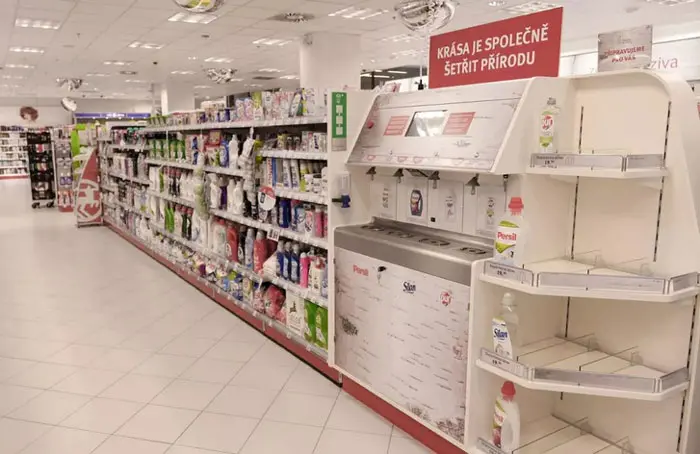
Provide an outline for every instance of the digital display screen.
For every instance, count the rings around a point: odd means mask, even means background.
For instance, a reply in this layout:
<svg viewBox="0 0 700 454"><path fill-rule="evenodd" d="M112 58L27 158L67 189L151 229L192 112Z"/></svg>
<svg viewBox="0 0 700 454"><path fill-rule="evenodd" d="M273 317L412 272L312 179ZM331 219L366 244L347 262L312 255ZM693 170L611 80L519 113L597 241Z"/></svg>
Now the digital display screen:
<svg viewBox="0 0 700 454"><path fill-rule="evenodd" d="M439 111L430 111L416 112L414 115L406 134L407 137L431 137L441 135L445 119L447 115L445 110L441 110Z"/></svg>

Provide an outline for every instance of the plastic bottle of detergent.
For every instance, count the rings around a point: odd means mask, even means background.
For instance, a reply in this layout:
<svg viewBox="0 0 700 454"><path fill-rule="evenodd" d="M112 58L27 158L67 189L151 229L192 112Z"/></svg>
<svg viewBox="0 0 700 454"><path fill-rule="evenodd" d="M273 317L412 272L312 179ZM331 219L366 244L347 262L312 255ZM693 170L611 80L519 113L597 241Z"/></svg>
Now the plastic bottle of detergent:
<svg viewBox="0 0 700 454"><path fill-rule="evenodd" d="M510 381L506 381L501 388L501 395L497 397L494 410L493 431L492 438L493 444L506 453L510 454L520 447L520 417L519 406L514 400L516 392L514 384Z"/></svg>
<svg viewBox="0 0 700 454"><path fill-rule="evenodd" d="M267 242L265 238L265 235L262 230L259 230L256 236L253 249L254 261L253 259L254 264L253 268L256 273L262 271L265 261L267 258Z"/></svg>
<svg viewBox="0 0 700 454"><path fill-rule="evenodd" d="M250 269L253 269L254 265L254 247L256 235L253 228L248 229L245 244L245 266Z"/></svg>
<svg viewBox="0 0 700 454"><path fill-rule="evenodd" d="M231 261L237 263L239 262L238 253L239 233L236 227L233 223L229 223L227 227L227 258Z"/></svg>
<svg viewBox="0 0 700 454"><path fill-rule="evenodd" d="M494 260L512 266L523 266L522 258L524 245L527 234L526 224L523 215L524 204L520 197L512 197L508 206L509 213L500 222L497 229L494 247Z"/></svg>
<svg viewBox="0 0 700 454"><path fill-rule="evenodd" d="M518 331L519 325L519 317L517 313L517 308L514 297L511 293L505 293L502 300L500 314L492 319L493 348L496 354L509 359L517 360L520 346Z"/></svg>
<svg viewBox="0 0 700 454"><path fill-rule="evenodd" d="M541 153L551 153L555 152L555 137L557 122L560 111L555 98L549 98L540 116L539 148Z"/></svg>

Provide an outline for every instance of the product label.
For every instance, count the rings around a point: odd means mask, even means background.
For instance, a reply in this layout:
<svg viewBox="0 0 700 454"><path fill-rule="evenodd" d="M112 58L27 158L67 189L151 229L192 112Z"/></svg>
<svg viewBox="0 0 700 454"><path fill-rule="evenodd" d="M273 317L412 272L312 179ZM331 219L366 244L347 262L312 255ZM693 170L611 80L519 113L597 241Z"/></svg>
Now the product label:
<svg viewBox="0 0 700 454"><path fill-rule="evenodd" d="M512 222L504 220L499 223L499 225L494 246L497 255L495 258L502 261L509 262L513 262L515 257L515 247L520 229L518 225Z"/></svg>
<svg viewBox="0 0 700 454"><path fill-rule="evenodd" d="M492 434L493 442L496 447L502 447L502 431L507 415L505 411L502 406L502 402L500 398L495 401L496 402L494 410L493 430Z"/></svg>
<svg viewBox="0 0 700 454"><path fill-rule="evenodd" d="M502 356L509 359L513 359L513 352L512 341L506 322L502 319L497 317L492 320L492 330L494 349L497 355Z"/></svg>

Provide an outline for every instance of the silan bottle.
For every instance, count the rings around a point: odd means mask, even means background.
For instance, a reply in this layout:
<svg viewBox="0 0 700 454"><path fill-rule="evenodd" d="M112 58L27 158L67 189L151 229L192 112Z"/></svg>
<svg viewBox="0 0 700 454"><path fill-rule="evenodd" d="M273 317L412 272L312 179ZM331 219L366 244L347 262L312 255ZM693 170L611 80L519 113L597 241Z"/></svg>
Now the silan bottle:
<svg viewBox="0 0 700 454"><path fill-rule="evenodd" d="M517 313L517 307L515 303L514 296L510 293L505 293L502 300L500 314L492 319L492 331L494 352L498 355L508 359L517 360L520 345L518 333L519 323L519 317Z"/></svg>

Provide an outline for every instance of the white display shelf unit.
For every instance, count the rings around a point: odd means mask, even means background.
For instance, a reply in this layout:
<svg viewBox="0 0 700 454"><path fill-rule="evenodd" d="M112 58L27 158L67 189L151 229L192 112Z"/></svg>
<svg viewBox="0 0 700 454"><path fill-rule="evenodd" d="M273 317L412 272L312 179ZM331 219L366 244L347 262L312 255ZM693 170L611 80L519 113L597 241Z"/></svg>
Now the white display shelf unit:
<svg viewBox="0 0 700 454"><path fill-rule="evenodd" d="M150 214L135 207L127 204L123 202L116 200L109 201L105 200L101 203L109 207L119 207L125 210L139 215L144 217L147 219L151 218Z"/></svg>
<svg viewBox="0 0 700 454"><path fill-rule="evenodd" d="M284 188L277 187L274 188L275 194L278 197L307 202L313 203L321 205L328 205L328 200L327 196L323 194L319 194L311 192L302 192Z"/></svg>
<svg viewBox="0 0 700 454"><path fill-rule="evenodd" d="M250 177L249 173L242 169L232 167L228 167L204 166L203 169L205 172L218 174L230 176L245 177Z"/></svg>
<svg viewBox="0 0 700 454"><path fill-rule="evenodd" d="M146 158L145 161L147 164L161 166L165 166L169 167L185 169L189 170L193 170L197 167L195 165L176 161L162 160L150 158Z"/></svg>
<svg viewBox="0 0 700 454"><path fill-rule="evenodd" d="M191 131L224 129L274 127L300 125L319 124L327 123L327 116L303 116L301 117L294 117L282 119L272 120L238 121L224 122L214 122L197 124L168 126L152 127L148 127L141 130L142 133L153 133L168 132Z"/></svg>
<svg viewBox="0 0 700 454"><path fill-rule="evenodd" d="M266 149L262 149L259 153L261 156L266 157L288 159L311 160L328 160L328 153L324 152L312 152L296 151L286 150Z"/></svg>
<svg viewBox="0 0 700 454"><path fill-rule="evenodd" d="M669 171L665 168L664 154L627 154L622 150L589 150L576 153L536 153L531 155L530 166L526 172L532 174L558 176L571 176L597 178L630 179L645 178L657 178L667 176Z"/></svg>
<svg viewBox="0 0 700 454"><path fill-rule="evenodd" d="M666 303L685 301L698 294L698 272L690 272L671 277L663 277L637 274L617 269L563 259L557 259L529 264L523 267L514 267L491 259L484 263L484 270L480 280L498 285L511 289L534 295L572 297Z"/></svg>
<svg viewBox="0 0 700 454"><path fill-rule="evenodd" d="M148 179L129 176L126 175L113 170L109 170L108 174L113 177L125 180L144 185L149 185L152 183Z"/></svg>
<svg viewBox="0 0 700 454"><path fill-rule="evenodd" d="M146 143L142 143L138 144L113 144L108 147L112 152L117 151L134 151L139 152L151 150Z"/></svg>
<svg viewBox="0 0 700 454"><path fill-rule="evenodd" d="M159 192L152 190L147 191L148 195L159 198L185 206L195 208L195 202L193 201L178 197L172 196L162 192Z"/></svg>

